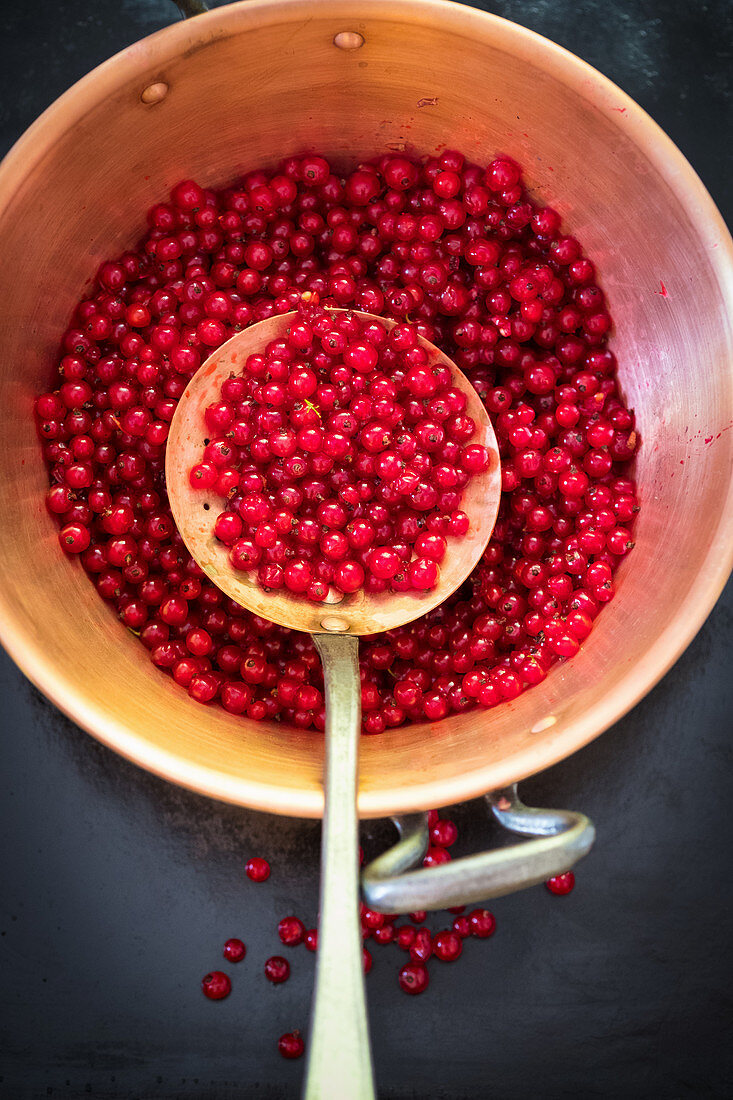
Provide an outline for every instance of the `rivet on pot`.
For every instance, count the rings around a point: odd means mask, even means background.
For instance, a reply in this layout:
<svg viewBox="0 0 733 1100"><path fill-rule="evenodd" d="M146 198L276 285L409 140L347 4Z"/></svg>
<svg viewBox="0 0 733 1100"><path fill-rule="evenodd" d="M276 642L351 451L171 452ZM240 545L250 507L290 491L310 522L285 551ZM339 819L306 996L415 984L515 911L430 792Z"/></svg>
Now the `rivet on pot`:
<svg viewBox="0 0 733 1100"><path fill-rule="evenodd" d="M334 37L333 42L336 47L343 50L350 51L358 49L363 46L365 39L360 33L352 31L338 32Z"/></svg>
<svg viewBox="0 0 733 1100"><path fill-rule="evenodd" d="M159 103L167 96L169 89L168 84L162 81L158 81L151 84L144 88L140 95L140 100L147 105L151 105Z"/></svg>

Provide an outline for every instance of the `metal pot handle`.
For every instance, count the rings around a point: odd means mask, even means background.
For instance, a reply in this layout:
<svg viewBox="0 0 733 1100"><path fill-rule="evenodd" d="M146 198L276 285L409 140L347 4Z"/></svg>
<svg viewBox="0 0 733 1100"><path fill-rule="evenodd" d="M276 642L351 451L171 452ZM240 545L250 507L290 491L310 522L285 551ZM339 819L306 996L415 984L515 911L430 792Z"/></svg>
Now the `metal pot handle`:
<svg viewBox="0 0 733 1100"><path fill-rule="evenodd" d="M535 885L568 870L591 849L595 838L595 827L585 815L571 811L531 808L519 801L516 784L484 796L494 816L504 828L514 833L536 839L461 858L429 868L413 869L426 853L428 846L427 814L414 814L393 818L401 837L399 842L364 868L361 879L364 901L371 909L386 913L403 913L424 910L436 910L504 895Z"/></svg>

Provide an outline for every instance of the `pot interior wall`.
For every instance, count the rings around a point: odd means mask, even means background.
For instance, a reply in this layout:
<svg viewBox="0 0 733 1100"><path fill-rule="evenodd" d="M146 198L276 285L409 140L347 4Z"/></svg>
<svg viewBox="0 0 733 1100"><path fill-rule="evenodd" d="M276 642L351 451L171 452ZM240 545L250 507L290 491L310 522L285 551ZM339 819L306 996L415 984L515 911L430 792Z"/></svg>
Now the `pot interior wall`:
<svg viewBox="0 0 733 1100"><path fill-rule="evenodd" d="M361 810L367 815L448 803L534 772L581 746L630 706L670 664L696 630L721 586L730 552L731 402L731 334L725 230L693 174L657 129L617 90L560 51L501 21L449 4L264 2L250 0L156 34L96 70L37 122L8 159L0 177L1 406L0 473L4 520L0 533L2 631L4 642L29 676L81 724L143 766L213 795L284 813L315 815L320 812L321 738L204 709L148 662L147 655L100 600L79 565L59 553L55 526L42 505L46 476L32 426L33 395L48 384L60 333L99 262L134 243L143 231L145 210L183 176L222 185L243 171L306 150L323 151L341 165L390 149L432 153L453 145L483 163L502 152L519 160L536 195L558 207L599 268L618 329L613 339L626 395L637 413L643 443L638 462L642 504L634 551L619 571L618 597L605 610L580 655L511 705L387 733L362 741ZM362 33L362 48L342 51L332 41L341 30ZM161 103L144 104L140 93L156 80L170 87Z"/></svg>

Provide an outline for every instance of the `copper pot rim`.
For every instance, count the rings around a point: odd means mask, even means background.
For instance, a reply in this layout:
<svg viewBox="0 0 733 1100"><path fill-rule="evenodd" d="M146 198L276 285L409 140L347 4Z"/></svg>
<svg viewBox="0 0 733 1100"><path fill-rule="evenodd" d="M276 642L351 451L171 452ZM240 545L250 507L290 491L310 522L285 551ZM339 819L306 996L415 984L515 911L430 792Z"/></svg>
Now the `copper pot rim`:
<svg viewBox="0 0 733 1100"><path fill-rule="evenodd" d="M600 72L559 45L510 21L445 0L371 0L367 3L349 4L347 17L339 0L319 0L318 14L351 23L374 16L395 21L417 21L427 13L453 34L489 39L492 45L543 70L589 102L640 147L673 192L685 203L733 314L733 241L718 209L695 171L674 143L638 104ZM637 704L669 670L694 638L715 604L733 567L733 481L732 477L716 533L674 621L613 691L606 691L580 715L553 736L551 729L524 751L514 753L510 759L445 780L421 781L399 790L360 791L359 812L367 818L461 802L543 770L588 744ZM142 88L167 61L202 48L220 38L268 22L288 23L300 15L313 18L313 0L244 0L162 29L126 48L88 73L50 105L16 142L0 166L0 213L13 200L16 178L33 170L72 124L95 108L100 99L139 76ZM46 656L31 624L16 615L0 587L0 642L25 675L67 716L117 753L163 778L207 796L260 810L294 816L319 817L324 805L320 791L287 789L224 774L159 748L71 687ZM369 753L370 740L363 740L362 753Z"/></svg>

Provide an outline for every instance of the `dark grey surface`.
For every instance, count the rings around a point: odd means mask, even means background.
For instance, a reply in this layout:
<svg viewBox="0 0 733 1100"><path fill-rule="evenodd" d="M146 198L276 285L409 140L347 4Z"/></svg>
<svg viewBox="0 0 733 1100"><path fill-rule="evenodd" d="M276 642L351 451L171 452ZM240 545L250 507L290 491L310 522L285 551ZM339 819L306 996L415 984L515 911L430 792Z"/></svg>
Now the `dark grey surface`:
<svg viewBox="0 0 733 1100"><path fill-rule="evenodd" d="M297 1097L304 1063L284 1063L275 1047L281 1031L306 1026L314 959L302 947L292 953L292 980L275 989L261 975L264 959L277 951L276 920L292 910L315 924L319 826L222 806L159 781L113 755L61 716L0 653L1 740L0 1089L1 1097L219 1099ZM733 586L729 587L698 636L667 678L628 716L582 752L521 787L525 801L584 809L599 827L596 848L578 868L578 887L569 898L552 898L542 887L492 903L499 927L492 942L467 942L463 958L450 967L433 966L429 994L411 1000L396 990L397 949L377 947L368 991L380 1097L451 1100L512 1095L518 1099L731 1097L731 905L729 835ZM692 161L729 222L733 219L730 62L733 43L731 4L612 0L606 3L506 0L484 6L549 36L603 70L651 112ZM112 53L176 17L169 0L30 0L14 6L0 4L3 55L0 140L3 150L69 84ZM198 988L202 974L221 963L234 977L231 998L217 1005L205 1001ZM455 810L466 849L483 844L487 831L480 803ZM257 886L243 876L244 859L252 853L267 856L275 869L268 883ZM220 962L221 944L230 934L244 937L250 953L237 967ZM390 835L386 827L372 824L364 831L375 848Z"/></svg>

